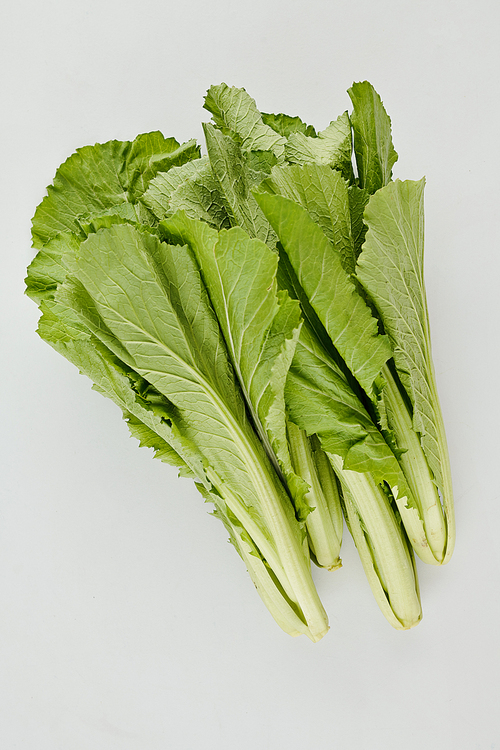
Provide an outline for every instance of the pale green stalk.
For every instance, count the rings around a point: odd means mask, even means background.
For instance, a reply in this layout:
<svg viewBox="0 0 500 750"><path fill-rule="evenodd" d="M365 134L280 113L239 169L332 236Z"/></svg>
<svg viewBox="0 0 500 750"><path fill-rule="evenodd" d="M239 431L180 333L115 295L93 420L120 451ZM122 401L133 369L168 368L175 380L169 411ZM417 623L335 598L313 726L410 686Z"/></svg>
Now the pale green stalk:
<svg viewBox="0 0 500 750"><path fill-rule="evenodd" d="M328 630L328 620L312 579L309 560L290 520L290 505L288 495L267 460L255 460L260 451L250 444L248 432L244 431L228 416L228 423L233 422L232 429L238 447L259 500L261 511L270 534L275 543L281 565L275 571L277 578L282 567L286 577L281 582L284 588L289 587L289 595L301 611L309 628L307 635L314 641L320 640Z"/></svg>
<svg viewBox="0 0 500 750"><path fill-rule="evenodd" d="M346 511L346 519L352 534L373 593L381 610L391 624L398 629L408 629L418 624L422 616L417 580L411 551L403 530L394 512L389 499L381 487L375 483L369 473L361 473L342 469L342 458L332 454L327 454L341 483Z"/></svg>
<svg viewBox="0 0 500 750"><path fill-rule="evenodd" d="M294 469L307 483L310 488L304 497L311 510L305 521L311 550L319 566L334 570L341 567L340 551L342 538L342 518L339 494L335 477L325 456L318 443L317 449L313 448L311 440L304 431L289 421L287 427L291 458Z"/></svg>
<svg viewBox="0 0 500 750"><path fill-rule="evenodd" d="M389 422L397 438L398 447L404 451L399 457L399 461L418 507L419 519L412 508L408 509L403 502L398 505L406 529L416 553L426 563L439 564L443 562L447 539L447 530L438 491L427 462L417 433L413 430L411 415L388 366L384 365L382 373L385 380L384 397L389 414ZM422 524L427 545L423 545L421 532Z"/></svg>
<svg viewBox="0 0 500 750"><path fill-rule="evenodd" d="M442 564L446 564L450 559L454 550L456 535L456 527L454 507L453 491L448 447L443 418L436 386L434 370L433 364L431 362L430 371L430 386L433 400L435 404L435 422L438 438L441 463L443 467L442 477L443 489L443 504L447 530L447 541L443 560Z"/></svg>
<svg viewBox="0 0 500 750"><path fill-rule="evenodd" d="M232 537L237 549L246 565L249 574L262 600L278 625L288 634L294 637L305 634L314 642L318 640L320 636L312 634L310 630L299 615L293 605L280 590L279 584L273 575L275 569L269 567L266 563L252 548L250 540L242 539L234 528Z"/></svg>

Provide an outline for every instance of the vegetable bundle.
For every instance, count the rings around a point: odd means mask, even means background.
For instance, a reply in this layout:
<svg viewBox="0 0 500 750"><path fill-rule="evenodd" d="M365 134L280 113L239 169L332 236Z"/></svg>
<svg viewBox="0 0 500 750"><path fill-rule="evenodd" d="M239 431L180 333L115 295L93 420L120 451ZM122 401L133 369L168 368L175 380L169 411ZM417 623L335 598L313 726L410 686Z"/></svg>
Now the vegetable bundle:
<svg viewBox="0 0 500 750"><path fill-rule="evenodd" d="M390 121L378 95L366 81L349 89L353 107L319 133L296 117L261 113L245 90L221 85L210 88L204 103L213 121L204 125L207 155L192 141L182 144L157 132L140 135L132 142L113 141L79 149L60 167L33 219L33 246L39 251L28 270L27 291L41 309L38 334L94 381L94 388L120 406L132 435L185 476L193 478L202 496L213 504L269 612L286 632L318 640L328 631L328 621L311 577L311 561L332 571L339 567L344 515L374 595L384 615L395 628L404 629L417 625L422 613L413 552L425 562L438 565L449 561L454 545L453 501L446 441L434 377L423 274L423 182L390 180L397 155L392 144Z"/></svg>

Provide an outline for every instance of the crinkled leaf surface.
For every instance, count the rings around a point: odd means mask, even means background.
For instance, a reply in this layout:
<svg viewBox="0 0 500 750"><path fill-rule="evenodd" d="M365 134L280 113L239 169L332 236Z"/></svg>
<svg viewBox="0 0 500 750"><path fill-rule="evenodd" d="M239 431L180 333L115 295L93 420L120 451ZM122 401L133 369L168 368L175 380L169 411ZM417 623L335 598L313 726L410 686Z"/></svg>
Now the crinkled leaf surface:
<svg viewBox="0 0 500 750"><path fill-rule="evenodd" d="M423 448L438 485L443 488L443 473L439 431L440 415L434 380L431 352L431 343L423 271L424 229L423 193L425 180L416 181L397 180L378 191L370 199L365 211L365 220L368 230L358 264L357 275L379 311L385 328L394 346L394 358L398 372L412 401L414 429L421 434Z"/></svg>
<svg viewBox="0 0 500 750"><path fill-rule="evenodd" d="M222 132L236 135L243 151L272 151L280 163L284 160L284 154L286 139L264 123L261 115L254 101L243 88L230 87L223 83L217 86L213 86L208 90L204 105L206 109L212 113L214 123Z"/></svg>
<svg viewBox="0 0 500 750"><path fill-rule="evenodd" d="M285 149L285 157L290 163L301 164L313 162L317 164L326 165L341 171L346 179L351 179L352 173L351 152L352 154L351 127L347 112L345 112L325 129L319 132L316 137L312 137L308 134L301 132L292 133L289 137Z"/></svg>
<svg viewBox="0 0 500 750"><path fill-rule="evenodd" d="M155 215L157 219L161 220L171 213L171 198L176 189L185 183L205 173L209 164L208 157L202 157L186 163L178 167L174 167L167 172L159 172L150 182L147 189L142 196L141 200Z"/></svg>
<svg viewBox="0 0 500 750"><path fill-rule="evenodd" d="M177 168L173 168L166 173L160 173L149 185L148 189L141 199L152 212L160 221L178 210L183 210L190 218L202 220L217 229L229 228L231 224L221 192L220 186L213 174L208 157L203 157L187 163Z"/></svg>
<svg viewBox="0 0 500 750"><path fill-rule="evenodd" d="M354 242L352 235L350 205L347 185L340 173L327 166L311 163L301 166L277 166L272 169L271 177L264 182L263 187L268 190L297 202L304 207L313 221L319 226L338 252L345 270L349 273L354 273L356 261Z"/></svg>
<svg viewBox="0 0 500 750"><path fill-rule="evenodd" d="M359 186L367 190L371 194L389 183L392 173L392 168L398 157L392 142L391 127L391 121L378 94L369 82L365 81L360 83L354 83L348 92L353 104L353 111L350 118L354 133L354 148L359 178Z"/></svg>
<svg viewBox="0 0 500 750"><path fill-rule="evenodd" d="M276 233L312 306L329 335L334 345L345 361L349 369L368 394L372 394L372 384L392 352L388 339L378 333L377 324L364 300L357 292L353 282L342 266L340 256L320 228L314 222L303 207L282 196L261 193L256 196L258 202Z"/></svg>
<svg viewBox="0 0 500 750"><path fill-rule="evenodd" d="M303 122L300 117L287 115L282 113L278 114L261 113L262 121L280 135L287 138L293 133L299 132L311 137L316 137L316 132L314 127Z"/></svg>
<svg viewBox="0 0 500 750"><path fill-rule="evenodd" d="M33 245L38 248L61 232L75 232L77 217L105 211L122 203L134 203L144 191L149 181L156 173L199 157L199 148L194 141L181 145L173 138L166 138L159 132L141 134L132 142L113 141L80 148L61 165L57 171L52 185L48 187L48 194L37 208L33 221Z"/></svg>
<svg viewBox="0 0 500 750"><path fill-rule="evenodd" d="M246 230L250 235L270 244L275 243L275 235L269 223L259 207L251 191L257 185L267 176L265 172L260 172L250 168L247 157L234 139L207 123L204 127L208 152L213 173L219 185L222 197L232 224L240 226Z"/></svg>
<svg viewBox="0 0 500 750"><path fill-rule="evenodd" d="M278 293L276 277L279 257L260 240L251 238L239 227L217 233L205 224L191 220L183 214L177 214L166 222L162 222L161 227L168 240L189 245L197 257L201 272L222 329L231 359L255 425L269 455L286 477L298 511L307 487L293 471L287 446L284 392L286 378L300 330L301 322L300 306L284 292Z"/></svg>

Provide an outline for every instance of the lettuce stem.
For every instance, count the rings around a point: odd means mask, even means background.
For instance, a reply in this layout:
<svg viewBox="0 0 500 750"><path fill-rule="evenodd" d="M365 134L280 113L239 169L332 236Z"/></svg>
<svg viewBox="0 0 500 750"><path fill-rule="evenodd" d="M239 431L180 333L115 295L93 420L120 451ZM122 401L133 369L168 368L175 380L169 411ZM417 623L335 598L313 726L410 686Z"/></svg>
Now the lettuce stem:
<svg viewBox="0 0 500 750"><path fill-rule="evenodd" d="M439 564L443 562L447 538L446 524L438 491L421 445L419 436L413 429L411 415L389 367L385 365L382 372L385 382L384 395L387 406L390 426L394 431L398 447L404 451L398 459L413 496L418 505L418 510L425 534L427 545L423 544L415 526L415 520L402 503L399 507L402 519L411 540L418 539L413 545L416 553L425 563Z"/></svg>
<svg viewBox="0 0 500 750"><path fill-rule="evenodd" d="M286 491L272 467L255 433L245 430L226 412L227 423L234 435L235 442L243 459L259 501L263 518L274 542L287 580L291 587L291 599L295 601L309 628L308 634L312 641L320 640L329 629L327 617L312 579L309 557L305 553L301 538L301 532ZM225 411L221 404L221 411Z"/></svg>
<svg viewBox="0 0 500 750"><path fill-rule="evenodd" d="M287 427L290 452L294 469L309 485L310 489L304 498L311 509L305 520L311 550L319 566L332 570L341 567L340 552L342 536L342 519L340 501L336 480L329 463L319 445L315 449L304 431L289 421Z"/></svg>
<svg viewBox="0 0 500 750"><path fill-rule="evenodd" d="M347 523L353 537L374 596L382 612L393 627L400 629L408 629L418 624L422 616L416 573L412 557L412 552L403 529L395 513L389 498L380 485L377 485L369 473L362 473L343 469L341 457L328 454L331 463L341 483Z"/></svg>

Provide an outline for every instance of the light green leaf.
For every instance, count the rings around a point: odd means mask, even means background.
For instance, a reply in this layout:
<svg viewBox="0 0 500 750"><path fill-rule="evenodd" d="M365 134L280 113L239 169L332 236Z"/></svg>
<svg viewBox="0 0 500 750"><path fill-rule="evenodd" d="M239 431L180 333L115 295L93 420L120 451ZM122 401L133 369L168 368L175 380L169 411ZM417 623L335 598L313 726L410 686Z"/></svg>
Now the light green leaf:
<svg viewBox="0 0 500 750"><path fill-rule="evenodd" d="M48 242L44 247L35 257L29 266L27 276L25 280L26 286L26 294L39 304L44 299L53 298L58 286L65 280L67 269L63 261L63 256L65 252L75 253L79 246L81 240L72 233L63 233Z"/></svg>
<svg viewBox="0 0 500 750"><path fill-rule="evenodd" d="M281 195L302 205L306 210L311 218L321 229L340 255L343 267L349 274L354 272L356 261L355 249L351 228L351 218L349 196L347 186L340 173L326 166L311 163L300 166L274 167L270 177L262 186L270 192Z"/></svg>
<svg viewBox="0 0 500 750"><path fill-rule="evenodd" d="M206 169L203 173L179 186L172 196L171 203L171 209L172 213L182 209L192 218L200 219L207 222L216 229L229 228L231 223L219 184L208 164Z"/></svg>
<svg viewBox="0 0 500 750"><path fill-rule="evenodd" d="M414 429L421 435L424 452L439 487L445 495L450 496L451 484L447 478L449 472L446 446L432 363L431 344L423 271L424 227L424 210L423 205L424 179L417 182L396 180L372 196L365 210L365 220L368 230L358 265L357 275L379 311L384 327L393 343L396 368L412 402Z"/></svg>
<svg viewBox="0 0 500 750"><path fill-rule="evenodd" d="M150 383L180 409L183 414L188 413L192 440L198 444L212 465L221 468L222 479L240 478L242 488L247 485L250 505L257 501L251 498L252 489L241 458L234 453L234 437L223 422L221 412L225 412L233 430L240 424L247 430L244 406L234 381L218 326L201 283L195 263L185 248L162 245L155 237L142 233L131 227L115 225L88 238L81 246L78 273L87 290L75 283L69 290L68 299L93 333L130 367ZM184 298L179 299L180 289Z"/></svg>
<svg viewBox="0 0 500 750"><path fill-rule="evenodd" d="M312 306L329 335L334 345L345 361L349 369L368 394L373 395L372 384L392 352L387 336L378 335L377 324L365 302L357 292L353 282L342 266L340 257L322 231L313 221L303 207L281 196L260 193L255 197L276 233Z"/></svg>
<svg viewBox="0 0 500 750"><path fill-rule="evenodd" d="M65 344L71 341L80 340L87 341L89 337L88 331L76 313L53 299L49 298L41 301L40 306L40 310L42 314L39 320L37 331L40 337L57 349L57 346Z"/></svg>
<svg viewBox="0 0 500 750"><path fill-rule="evenodd" d="M240 544L244 538L246 551L249 545L259 557L261 578L267 572L261 584L266 581L266 591L259 590L266 604L279 624L289 632L289 619L296 623L300 609L288 598L278 579L287 580L283 565L274 547L251 514L210 467L206 468L211 480L205 474L206 461L195 445L183 434L185 427L178 411L167 399L136 373L115 357L113 353L80 324L85 333L83 339L71 338L63 321L65 317L75 318L74 311L66 308L60 300L57 304L59 317L53 316L53 325L64 330L64 341L50 331L49 340L61 354L78 366L79 370L94 380L94 389L113 400L121 408L128 423L131 434L139 440L140 444L154 449L156 457L179 468L180 475L195 478L205 484L197 484L198 489L216 504L216 515L230 514L238 529ZM318 636L311 633L303 623L298 632L294 629L292 634L305 633L314 640ZM68 252L62 241L59 245L61 253ZM262 558L262 554L255 546L256 541L267 558ZM235 511L245 522L244 526L234 515ZM66 270L62 264L63 273L59 274L59 285ZM220 491L224 492L226 500L220 495ZM234 509L232 514L226 502ZM253 567L250 571L253 577Z"/></svg>
<svg viewBox="0 0 500 750"><path fill-rule="evenodd" d="M211 124L207 123L204 128L207 144L207 148L213 173L220 187L220 191L232 225L240 226L247 231L249 235L272 245L275 241L275 236L269 224L258 205L251 191L267 174L249 169L247 159L240 147L231 137L214 128Z"/></svg>
<svg viewBox="0 0 500 750"><path fill-rule="evenodd" d="M351 128L347 111L334 121L324 130L319 132L317 137L311 137L301 132L292 133L289 137L285 149L285 155L288 162L296 164L315 163L321 165L329 166L342 172L343 176L350 181L352 177L351 155L352 151L351 134Z"/></svg>
<svg viewBox="0 0 500 750"><path fill-rule="evenodd" d="M131 202L135 202L145 191L150 180L159 172L164 172L172 168L200 157L200 148L193 139L183 144L179 144L174 138L166 138L159 132L140 134L131 144L125 162L123 170L124 182L127 188Z"/></svg>
<svg viewBox="0 0 500 750"><path fill-rule="evenodd" d="M79 149L60 166L56 173L53 184L48 189L48 194L37 208L33 221L33 243L37 249L61 232L76 231L78 217L105 211L124 202L134 203L144 191L149 181L156 173L198 157L200 148L192 141L181 145L173 138L165 138L158 132L141 134L132 142L112 141Z"/></svg>
<svg viewBox="0 0 500 750"><path fill-rule="evenodd" d="M178 187L191 180L207 172L207 166L209 166L209 161L207 157L202 157L186 163L178 167L174 167L167 172L160 172L150 182L147 189L142 196L141 200L155 215L158 220L161 220L171 213L171 199L173 194Z"/></svg>
<svg viewBox="0 0 500 750"><path fill-rule="evenodd" d="M160 173L151 182L142 199L144 203L154 214L160 220L164 219L179 210L184 210L189 217L202 220L206 222L217 229L229 228L231 225L221 193L219 184L213 175L208 157L202 157L170 170L166 173Z"/></svg>
<svg viewBox="0 0 500 750"><path fill-rule="evenodd" d="M432 564L441 561L434 555L430 509L422 508L421 498L415 494L391 446L376 427L367 411L346 380L344 374L326 352L308 326L304 324L289 373L285 393L285 397L291 419L308 434L317 434L323 450L330 456L338 456L342 461L341 466L344 473L366 475L366 480L370 486L387 484L391 490L412 546L423 561Z"/></svg>
<svg viewBox="0 0 500 750"><path fill-rule="evenodd" d="M205 109L211 112L215 124L223 133L236 135L243 151L272 151L275 155L279 162L283 162L286 139L277 133L268 125L264 124L261 114L257 108L255 102L243 88L228 87L224 82L217 86L213 86L208 90L204 105Z"/></svg>
<svg viewBox="0 0 500 750"><path fill-rule="evenodd" d="M76 236L66 233L50 241L38 254L29 269L28 282L28 293L40 302L41 316L38 329L40 336L93 381L93 388L116 403L124 413L143 425L144 430L154 431L159 442L156 448L163 442L171 444L172 456L182 454L183 458L171 462L199 480L207 484L203 463L203 457L191 442L183 438L174 422L179 423L180 419L172 404L121 361L89 331L75 311L67 305L58 293L74 260L74 255L78 250L80 242ZM165 461L169 450L162 447L162 456Z"/></svg>
<svg viewBox="0 0 500 750"><path fill-rule="evenodd" d="M316 132L313 126L307 125L298 117L293 117L282 113L276 114L261 113L262 121L280 135L288 139L292 133L301 132L307 136L314 137L316 136Z"/></svg>
<svg viewBox="0 0 500 750"><path fill-rule="evenodd" d="M245 407L228 360L224 343L194 260L188 248L160 243L156 237L127 225L115 225L90 236L81 246L77 264L78 280L67 279L65 296L93 333L123 361L176 406L185 425L183 433L197 445L207 461L207 475L224 499L231 497L235 511L243 524L252 526L252 539L257 534L268 549L264 553L286 593L300 608L309 625L312 638L320 638L326 627L325 614L313 585L299 527L289 500L246 417Z"/></svg>
<svg viewBox="0 0 500 750"><path fill-rule="evenodd" d="M394 455L373 423L366 410L347 382L343 373L325 351L307 325L302 331L289 374L286 386L285 396L292 420L309 434L317 434L325 451L341 456L344 460L344 468L359 471L370 471L379 483L385 480L392 485L401 484L401 473Z"/></svg>
<svg viewBox="0 0 500 750"><path fill-rule="evenodd" d="M354 83L348 92L354 107L351 117L351 122L354 133L354 148L359 178L359 186L367 190L371 194L389 183L392 173L392 168L398 157L392 142L390 118L387 114L380 97L371 84L366 81L361 83Z"/></svg>
<svg viewBox="0 0 500 750"><path fill-rule="evenodd" d="M284 393L285 382L301 326L300 306L284 292L278 292L276 279L278 256L259 240L251 238L239 227L217 233L205 224L191 220L182 214L177 214L160 226L169 241L189 245L195 254L221 327L232 362L254 424L270 458L287 479L300 518L305 509L302 500L307 487L293 471L287 445Z"/></svg>
<svg viewBox="0 0 500 750"><path fill-rule="evenodd" d="M366 474L371 484L387 483L395 499L411 544L421 559L430 564L439 562L433 551L431 519L432 514L427 508L423 509L420 496L415 494L391 446L375 426L365 408L348 383L345 376L306 325L304 324L287 381L285 396L292 420L309 434L316 433L325 453L341 457L344 471Z"/></svg>

